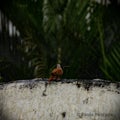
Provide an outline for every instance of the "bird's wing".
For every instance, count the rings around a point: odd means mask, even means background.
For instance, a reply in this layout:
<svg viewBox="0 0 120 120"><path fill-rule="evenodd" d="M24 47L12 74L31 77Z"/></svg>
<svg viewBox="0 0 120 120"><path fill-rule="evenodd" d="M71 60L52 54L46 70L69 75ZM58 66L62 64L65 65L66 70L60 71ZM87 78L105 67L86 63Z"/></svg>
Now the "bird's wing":
<svg viewBox="0 0 120 120"><path fill-rule="evenodd" d="M54 70L53 68L52 74L55 75L62 75L63 74L63 70L60 68L55 68Z"/></svg>

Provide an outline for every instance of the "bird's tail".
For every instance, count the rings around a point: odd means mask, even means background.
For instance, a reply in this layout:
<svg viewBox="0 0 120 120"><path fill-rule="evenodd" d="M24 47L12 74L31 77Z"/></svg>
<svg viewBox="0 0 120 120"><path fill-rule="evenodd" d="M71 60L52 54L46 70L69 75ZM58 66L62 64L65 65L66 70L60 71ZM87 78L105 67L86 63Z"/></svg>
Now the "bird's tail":
<svg viewBox="0 0 120 120"><path fill-rule="evenodd" d="M56 76L51 75L48 80L49 83L57 78L56 77Z"/></svg>

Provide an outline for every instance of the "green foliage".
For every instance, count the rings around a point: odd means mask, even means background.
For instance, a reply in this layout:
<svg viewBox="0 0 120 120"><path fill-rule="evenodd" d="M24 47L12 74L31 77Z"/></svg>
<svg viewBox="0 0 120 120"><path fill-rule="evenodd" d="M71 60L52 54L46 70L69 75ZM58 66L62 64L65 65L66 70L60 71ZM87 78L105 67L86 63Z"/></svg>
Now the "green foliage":
<svg viewBox="0 0 120 120"><path fill-rule="evenodd" d="M101 65L101 68L106 78L111 80L113 81L117 80L115 81L119 81L120 76L119 72L120 74L120 48L119 50L120 46L120 42L119 44L114 45L111 50L110 53L105 56L104 64Z"/></svg>
<svg viewBox="0 0 120 120"><path fill-rule="evenodd" d="M119 41L120 37L119 33L120 33L119 27L116 27L116 25L120 26L119 22L118 21L120 18L116 16L115 15L114 20L112 19L109 20L109 18L111 13L111 17L115 13L110 11L116 11L110 8L112 7L110 7L105 10L107 11L103 11L105 12L99 15L98 24L99 35L101 50L100 48L101 52L102 58L100 67L104 75L104 78L107 79L111 80L112 81L119 81L120 75L119 76L120 68L120 62L119 64L120 58L120 49L119 51L120 46L120 42ZM107 35L105 34L109 34L109 38ZM113 36L111 39L111 35ZM105 19L104 17L105 15ZM109 30L108 28L109 26Z"/></svg>
<svg viewBox="0 0 120 120"><path fill-rule="evenodd" d="M3 81L5 82L17 80L22 79L30 78L33 77L29 74L31 74L30 71L31 73L30 69L28 69L27 65L25 63L21 64L17 64L13 62L15 61L9 61L8 58L2 57L0 57L0 82L4 82Z"/></svg>
<svg viewBox="0 0 120 120"><path fill-rule="evenodd" d="M64 67L64 76L66 78L91 78L97 74L98 73L95 72L99 70L95 68L98 66L97 60L99 56L97 54L98 50L99 49L95 50L97 47L97 42L96 38L98 33L99 32L95 30L96 26L96 22L95 20L98 12L95 12L93 15L90 10L96 11L96 9L98 11L95 3L93 2L89 2L89 0L83 1L65 1L60 3L60 0L57 1L59 2L54 1L50 2L50 0L47 0L43 5L43 20L44 30L46 34L46 39L50 46L50 49L52 49L51 54L49 50L49 55L53 54L57 59L58 52L57 50L60 46L61 50L61 59L63 67ZM91 22L87 23L86 17L90 12L91 17L87 19ZM89 29L89 26L91 30L87 30ZM70 67L65 67L63 66L68 66ZM73 54L74 51L74 56Z"/></svg>
<svg viewBox="0 0 120 120"><path fill-rule="evenodd" d="M51 70L58 62L62 64L64 72L63 78L84 78L90 79L98 77L103 77L102 74L104 73L106 79L117 80L119 79L119 55L119 46L118 41L120 36L115 34L116 38L114 46L114 38L110 39L106 34L110 32L106 30L111 24L109 17L111 16L111 11L109 14L110 8L109 10L104 6L95 2L88 0L39 0L35 1L31 0L27 1L23 0L13 0L10 2L6 0L9 4L2 3L4 6L0 6L2 10L15 25L20 31L23 42L22 46L19 47L22 52L23 57L24 55L25 61L22 65L18 65L20 70L19 75L11 76L14 72L9 75L11 79L15 78L16 79L21 78L37 77L48 77ZM8 74L4 67L4 70L0 69L5 72L4 73ZM117 31L112 29L114 34ZM119 25L119 22L116 22L116 25ZM16 68L12 71L14 71L18 68ZM29 70L29 73L25 72Z"/></svg>
<svg viewBox="0 0 120 120"><path fill-rule="evenodd" d="M19 47L20 51L22 51L22 54L25 60L23 61L24 67L20 65L22 70L25 66L25 70L23 70L27 79L34 76L35 74L36 77L41 76L41 77L46 76L46 72L44 71L43 70L45 68L46 71L47 66L48 65L44 66L46 62L45 63L46 59L44 56L46 56L47 46L46 42L44 40L44 32L42 28L42 19L43 21L42 14L42 8L43 0L37 0L36 2L32 0L28 1L20 0L14 1L16 0L12 0L9 4L5 5L7 4L3 3L3 6L1 6L2 11L8 16L8 18L12 20L12 21L20 32L21 36L23 40L22 46ZM44 65L41 65L41 63L44 64ZM43 67L45 67L42 69L40 68ZM43 72L45 72L44 74L43 76ZM22 80L24 78L23 76ZM39 72L39 76L38 74ZM12 9L9 9L10 8ZM37 70L39 71L36 71Z"/></svg>

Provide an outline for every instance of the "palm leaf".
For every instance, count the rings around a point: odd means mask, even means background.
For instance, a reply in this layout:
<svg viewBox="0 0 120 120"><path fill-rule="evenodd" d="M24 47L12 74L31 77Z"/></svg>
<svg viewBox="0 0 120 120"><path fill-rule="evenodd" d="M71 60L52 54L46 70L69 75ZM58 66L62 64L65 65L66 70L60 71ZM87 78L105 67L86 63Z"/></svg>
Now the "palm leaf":
<svg viewBox="0 0 120 120"><path fill-rule="evenodd" d="M118 45L114 45L109 55L106 55L106 63L105 64L107 65L103 66L102 64L101 68L103 72L104 73L106 78L109 79L119 81L120 77L120 73L119 75L120 71L120 51L119 47L120 49L120 44L116 44Z"/></svg>

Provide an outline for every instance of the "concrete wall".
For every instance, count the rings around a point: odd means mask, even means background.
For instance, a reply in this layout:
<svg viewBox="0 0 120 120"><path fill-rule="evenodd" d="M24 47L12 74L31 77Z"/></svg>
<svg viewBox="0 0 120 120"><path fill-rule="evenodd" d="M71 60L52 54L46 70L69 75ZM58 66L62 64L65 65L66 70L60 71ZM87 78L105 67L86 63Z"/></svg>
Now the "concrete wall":
<svg viewBox="0 0 120 120"><path fill-rule="evenodd" d="M120 120L120 83L113 83L97 80L82 80L78 82L77 81L73 82L73 80L64 80L60 82L52 82L51 84L47 84L47 81L40 79L17 81L12 83L6 84L1 84L0 87L0 120Z"/></svg>

